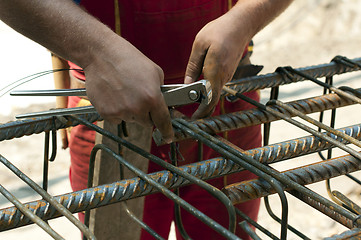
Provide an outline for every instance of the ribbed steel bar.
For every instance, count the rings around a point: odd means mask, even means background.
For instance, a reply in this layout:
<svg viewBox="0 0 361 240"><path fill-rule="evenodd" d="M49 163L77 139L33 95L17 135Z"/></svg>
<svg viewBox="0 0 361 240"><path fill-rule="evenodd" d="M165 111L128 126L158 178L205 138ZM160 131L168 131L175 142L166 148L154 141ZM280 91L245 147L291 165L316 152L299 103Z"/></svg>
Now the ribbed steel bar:
<svg viewBox="0 0 361 240"><path fill-rule="evenodd" d="M351 100L360 104L361 104L361 99L356 96L349 93L333 86L323 82L319 80L318 79L292 68L293 67L291 67L280 68L285 70L283 71L288 71L294 74L298 75L304 78L313 82L318 85L328 89L333 92L334 92L343 97ZM292 81L295 77L295 75L292 75Z"/></svg>
<svg viewBox="0 0 361 240"><path fill-rule="evenodd" d="M62 240L64 239L45 222L36 215L22 204L21 202L6 189L0 184L0 193L5 197L18 208L21 212L35 223L47 233L52 237L57 240Z"/></svg>
<svg viewBox="0 0 361 240"><path fill-rule="evenodd" d="M82 211L146 195L155 192L155 190L138 178L125 180L112 183L114 184L105 185L55 197L55 200L59 202L73 213ZM313 136L309 136L246 151L243 153L254 157L254 159L264 163L277 162L299 156L330 148L330 144L318 139ZM241 171L243 168L231 161L221 158L216 158L179 167L182 170L189 173L198 178L205 180ZM25 217L15 208L11 207L0 210L0 231L2 231L29 224L31 223L29 219ZM156 181L168 188L175 188L187 185L190 182L183 178L168 171L161 171L149 175L156 180ZM55 218L62 215L44 200L40 200L27 203L28 208L34 212L40 217L45 220ZM361 125L356 125L338 130L359 139L361 138Z"/></svg>
<svg viewBox="0 0 361 240"><path fill-rule="evenodd" d="M294 190L289 191L289 193L300 200L331 218L332 219L345 226L348 228L352 228L355 227L355 221L357 218L357 216L352 217L341 214L333 209L333 207L326 204L320 203L321 202L315 200L310 197L303 194Z"/></svg>
<svg viewBox="0 0 361 240"><path fill-rule="evenodd" d="M359 160L349 155L340 157L300 167L282 172L282 174L288 177L292 180L302 185L305 185L336 177L342 175L356 171L361 169L361 165ZM267 196L275 192L268 183L261 179L256 179L254 180L232 184L225 187L223 190L229 197L232 201L233 204L236 204L258 198Z"/></svg>
<svg viewBox="0 0 361 240"><path fill-rule="evenodd" d="M353 228L355 229L348 230L342 233L335 235L334 235L330 237L324 238L324 240L337 240L356 239L360 239L361 237L361 228Z"/></svg>
<svg viewBox="0 0 361 240"><path fill-rule="evenodd" d="M253 109L216 116L204 119L197 120L191 122L199 128L208 133L218 133L245 127L253 126L278 120L280 120L280 118L265 111L256 108ZM342 98L335 94L329 94L301 100L294 101L286 103L303 114L307 114L329 110L351 105L355 103L347 99ZM179 130L175 130L175 141L180 141L189 138L185 133ZM268 106L274 110L286 114L290 117L294 117L295 115L280 107L276 106ZM157 135L154 138L159 145L163 144L161 136Z"/></svg>
<svg viewBox="0 0 361 240"><path fill-rule="evenodd" d="M338 191L332 191L332 195L336 197L339 201L341 201L343 205L344 205L349 209L357 214L361 215L361 207L346 196L340 192Z"/></svg>
<svg viewBox="0 0 361 240"><path fill-rule="evenodd" d="M72 118L64 117L45 117L41 118L37 118L25 120L20 120L7 123L0 125L0 141L9 140L15 138L19 138L28 135L36 134L56 129L60 129L78 125L80 123ZM94 122L102 119L101 118L100 115L96 113L92 114L86 114L82 115L83 118L88 120L90 122Z"/></svg>
<svg viewBox="0 0 361 240"><path fill-rule="evenodd" d="M245 78L233 81L227 84L227 86L236 86L236 90L242 93L260 89L270 88L294 82L307 80L301 76L295 76L295 78L291 80L287 78L283 78L281 74L276 72L268 74ZM303 73L315 78L324 77L328 77L339 74L360 70L360 69L357 65L351 66L347 66L344 64L340 64L333 62L329 62L331 63L318 65L302 68L298 68L297 70ZM351 59L357 63L361 63L361 58Z"/></svg>
<svg viewBox="0 0 361 240"><path fill-rule="evenodd" d="M14 165L1 155L0 156L0 162L3 164L23 181L35 191L40 195L58 211L64 216L72 223L89 239L95 240L96 238L92 232L80 221L74 216L71 214L69 210L57 201L48 193L22 172Z"/></svg>
<svg viewBox="0 0 361 240"><path fill-rule="evenodd" d="M280 106L290 112L316 126L320 129L326 130L329 133L331 133L346 139L346 140L355 145L359 147L361 147L361 143L360 141L345 134L341 132L336 131L335 129L324 124L323 123L311 118L306 115L301 113L301 112L278 100L271 100L266 104L271 105L269 104L274 104Z"/></svg>

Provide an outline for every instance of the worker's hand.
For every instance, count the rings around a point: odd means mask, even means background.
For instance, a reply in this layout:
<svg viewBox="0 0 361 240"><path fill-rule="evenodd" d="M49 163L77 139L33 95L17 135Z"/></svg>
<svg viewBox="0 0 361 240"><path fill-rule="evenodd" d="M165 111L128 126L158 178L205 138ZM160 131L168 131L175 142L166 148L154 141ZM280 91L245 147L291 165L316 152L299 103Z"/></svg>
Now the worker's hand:
<svg viewBox="0 0 361 240"><path fill-rule="evenodd" d="M170 142L173 137L173 132L168 109L159 86L163 83L164 78L162 69L139 51L129 43L122 39L119 45L107 46L95 56L85 68L87 94L91 102L103 118L114 123L119 123L123 120L127 122L137 122L144 126L153 126L153 123L160 131L165 141Z"/></svg>
<svg viewBox="0 0 361 240"><path fill-rule="evenodd" d="M202 104L193 115L193 119L206 117L213 113L215 105L216 105L219 99L222 88L231 79L242 56L245 47L249 42L251 37L247 30L242 28L242 23L236 26L237 20L235 15L231 11L226 14L211 22L204 26L197 35L193 44L192 50L186 71L185 79L184 83L190 83L196 81L203 72L204 79L209 80L211 84L213 93L211 103L207 106Z"/></svg>

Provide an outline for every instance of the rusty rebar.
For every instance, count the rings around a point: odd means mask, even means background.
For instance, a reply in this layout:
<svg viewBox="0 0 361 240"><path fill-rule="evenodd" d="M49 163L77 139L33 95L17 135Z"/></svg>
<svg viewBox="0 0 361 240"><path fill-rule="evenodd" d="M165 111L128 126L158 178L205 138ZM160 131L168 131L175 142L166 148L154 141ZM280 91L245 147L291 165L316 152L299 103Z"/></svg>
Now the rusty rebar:
<svg viewBox="0 0 361 240"><path fill-rule="evenodd" d="M333 192L332 190L332 195L338 199L342 204L344 206L351 211L359 215L361 214L361 207L346 196L340 192L335 190Z"/></svg>
<svg viewBox="0 0 361 240"><path fill-rule="evenodd" d="M0 184L0 193L5 197L18 208L21 212L35 223L53 238L57 240L63 240L64 238L62 237L55 231L45 222L41 219L25 206L13 195L6 189Z"/></svg>
<svg viewBox="0 0 361 240"><path fill-rule="evenodd" d="M316 201L308 196L294 190L288 192L300 200L331 218L341 224L349 228L351 228L355 227L355 221L353 221L357 218L351 218L341 214L337 212L329 206L321 203L318 201Z"/></svg>
<svg viewBox="0 0 361 240"><path fill-rule="evenodd" d="M78 125L80 123L72 118L66 117L46 117L38 118L23 120L19 120L6 123L0 125L0 141L9 140L15 138L19 138L28 135L36 134L41 133L47 131L56 130L69 127ZM82 115L83 118L88 120L89 122L93 122L98 121L102 119L99 114L95 113L91 114L86 114Z"/></svg>
<svg viewBox="0 0 361 240"><path fill-rule="evenodd" d="M360 239L361 237L361 228L355 228L348 230L342 233L338 234L325 238L323 239L326 240L343 240L356 239Z"/></svg>
<svg viewBox="0 0 361 240"><path fill-rule="evenodd" d="M280 118L272 114L262 110L255 108L253 109L216 116L198 120L191 122L204 131L211 134L224 132L241 128L272 122L280 119ZM351 105L355 103L347 99L342 98L336 94L328 94L324 95L290 102L286 103L293 108L305 114L315 113ZM179 141L190 138L185 133L180 130L175 130L175 141ZM268 106L272 109L278 112L286 114L290 117L294 117L294 114L278 106ZM162 141L161 136L157 135L153 138L159 146L166 143Z"/></svg>
<svg viewBox="0 0 361 240"><path fill-rule="evenodd" d="M335 177L356 171L361 169L361 165L359 160L349 155L347 155L304 166L282 172L282 174L288 177L292 180L302 185L306 185ZM232 201L233 204L236 204L254 199L267 196L275 192L269 184L262 179L251 180L226 186L223 190L229 197Z"/></svg>
<svg viewBox="0 0 361 240"><path fill-rule="evenodd" d="M231 86L236 90L242 93L251 91L279 86L284 84L288 84L294 82L303 81L307 79L298 75L292 80L285 78L277 72L268 74L250 77L232 81L227 84L227 86ZM360 69L360 67L356 65L348 65L332 62L331 63L312 66L296 69L299 71L314 78L324 77L328 77L344 73L349 72L355 71ZM359 64L361 63L361 58L356 58L351 60ZM236 88L233 87L236 86Z"/></svg>
<svg viewBox="0 0 361 240"><path fill-rule="evenodd" d="M345 134L341 132L339 132L333 128L326 125L321 122L311 118L297 110L282 102L278 100L271 100L267 103L270 104L274 104L279 106L285 109L289 112L291 112L295 115L316 126L320 129L326 130L329 133L331 133L346 139L349 142L359 147L361 147L361 143L360 141Z"/></svg>
<svg viewBox="0 0 361 240"><path fill-rule="evenodd" d="M80 221L74 216L71 213L67 208L54 199L54 197L52 196L43 189L25 174L18 169L18 168L5 158L1 155L0 156L0 162L10 170L40 195L45 199L45 201L64 216L80 230L89 239L95 240L96 238L92 232Z"/></svg>

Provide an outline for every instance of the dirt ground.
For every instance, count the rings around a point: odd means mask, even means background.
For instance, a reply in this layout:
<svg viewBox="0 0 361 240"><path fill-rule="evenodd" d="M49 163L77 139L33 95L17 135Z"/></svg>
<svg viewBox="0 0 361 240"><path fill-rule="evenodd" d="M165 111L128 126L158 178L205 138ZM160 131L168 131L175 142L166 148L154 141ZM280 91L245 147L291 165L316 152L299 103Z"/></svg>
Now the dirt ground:
<svg viewBox="0 0 361 240"><path fill-rule="evenodd" d="M330 62L335 55L343 55L352 58L361 57L361 3L357 0L306 0L304 1L295 1L288 10L254 38L255 46L252 61L256 64L264 65L263 73L273 72L278 66L286 66L301 67ZM4 69L3 73L10 82L33 73L50 69L50 58L45 50L34 44L25 40L5 27L0 26L0 50L8 54L7 61L0 60ZM42 174L43 133L38 135L0 142L0 154L7 158L35 181L41 184ZM312 239L320 239L346 230L346 228L329 219L291 196L288 196L289 206L289 223ZM56 161L50 164L50 193L56 195L71 191L67 178L69 163L68 151L58 148L58 155ZM24 99L18 101L6 96L0 99L1 112L0 119L2 123L12 120L17 113L29 112L48 109L54 106L53 99L48 99L46 104L29 104L28 100ZM5 168L1 166L0 183L9 190L23 202L40 198L32 190L27 187ZM306 82L280 87L280 99L285 102L297 99L320 95L323 90ZM272 124L270 144L303 136L310 135L282 121ZM0 233L0 239L51 239L38 226L30 226ZM339 177L332 181L332 188L341 191L357 203L361 201L361 188L345 177ZM341 108L337 114L336 128L343 127L358 123L360 119L360 106ZM62 218L50 221L50 225L67 239L78 239L80 233L66 220ZM278 170L286 170L297 166L319 161L319 157L314 154L274 165ZM356 88L360 87L361 71L335 78L335 86L347 85ZM258 221L278 236L281 226L270 218L262 205ZM271 196L270 201L275 213L279 215L280 202L277 196ZM327 198L324 183L310 185L310 187ZM0 196L0 208L12 205L5 199ZM44 87L44 80L27 86L35 88ZM262 93L262 102L266 102L269 92L265 89ZM299 239L289 232L288 239ZM346 154L340 151L336 151L334 156ZM0 88L6 85L6 81L0 81ZM31 59L36 55L39 59L35 62ZM359 172L354 176L361 177ZM48 85L52 80L46 80ZM265 237L260 233L261 239ZM8 42L4 43L7 38Z"/></svg>

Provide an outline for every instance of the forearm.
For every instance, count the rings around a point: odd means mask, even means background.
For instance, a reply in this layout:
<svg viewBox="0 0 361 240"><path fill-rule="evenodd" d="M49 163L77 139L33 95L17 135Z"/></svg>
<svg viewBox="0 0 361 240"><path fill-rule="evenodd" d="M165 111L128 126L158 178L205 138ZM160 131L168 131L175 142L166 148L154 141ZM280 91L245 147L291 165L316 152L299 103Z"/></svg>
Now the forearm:
<svg viewBox="0 0 361 240"><path fill-rule="evenodd" d="M94 54L101 51L104 46L111 41L120 41L116 35L107 27L93 17L88 14L70 0L33 0L29 1L21 0L2 0L0 3L0 19L17 31L35 41L66 59L73 61L81 67L86 67L92 59Z"/></svg>
<svg viewBox="0 0 361 240"><path fill-rule="evenodd" d="M292 0L239 0L235 6L228 13L237 19L235 23L235 29L241 29L242 34L245 34L251 41L251 38L280 14L289 6Z"/></svg>

